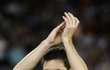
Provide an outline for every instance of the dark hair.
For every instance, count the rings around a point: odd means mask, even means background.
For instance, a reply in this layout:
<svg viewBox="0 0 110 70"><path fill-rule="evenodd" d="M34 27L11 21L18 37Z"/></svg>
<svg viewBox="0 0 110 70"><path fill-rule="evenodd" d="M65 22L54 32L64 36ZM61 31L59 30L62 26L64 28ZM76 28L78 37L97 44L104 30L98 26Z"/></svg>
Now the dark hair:
<svg viewBox="0 0 110 70"><path fill-rule="evenodd" d="M63 61L64 62L64 66L69 70L70 68L70 67L67 57L66 53L64 49L65 48L53 48L49 50L46 55L45 54L41 61L43 67L44 62L47 61L59 59Z"/></svg>

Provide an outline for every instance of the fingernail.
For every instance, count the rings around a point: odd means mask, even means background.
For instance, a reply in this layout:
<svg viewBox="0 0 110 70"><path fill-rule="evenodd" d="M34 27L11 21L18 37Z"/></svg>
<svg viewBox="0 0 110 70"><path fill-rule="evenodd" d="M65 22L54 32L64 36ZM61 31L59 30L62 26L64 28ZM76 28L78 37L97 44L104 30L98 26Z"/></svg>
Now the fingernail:
<svg viewBox="0 0 110 70"><path fill-rule="evenodd" d="M65 16L63 16L61 17L65 18Z"/></svg>
<svg viewBox="0 0 110 70"><path fill-rule="evenodd" d="M67 14L67 12L64 13Z"/></svg>

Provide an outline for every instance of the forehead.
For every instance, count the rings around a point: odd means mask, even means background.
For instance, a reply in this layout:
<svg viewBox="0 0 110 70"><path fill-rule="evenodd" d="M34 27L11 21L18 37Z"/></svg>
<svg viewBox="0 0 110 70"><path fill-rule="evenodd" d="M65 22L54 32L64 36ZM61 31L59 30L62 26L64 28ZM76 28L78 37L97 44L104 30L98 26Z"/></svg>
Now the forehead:
<svg viewBox="0 0 110 70"><path fill-rule="evenodd" d="M66 70L66 66L65 68L63 61L59 60L51 60L49 61L45 61L43 66L43 70Z"/></svg>

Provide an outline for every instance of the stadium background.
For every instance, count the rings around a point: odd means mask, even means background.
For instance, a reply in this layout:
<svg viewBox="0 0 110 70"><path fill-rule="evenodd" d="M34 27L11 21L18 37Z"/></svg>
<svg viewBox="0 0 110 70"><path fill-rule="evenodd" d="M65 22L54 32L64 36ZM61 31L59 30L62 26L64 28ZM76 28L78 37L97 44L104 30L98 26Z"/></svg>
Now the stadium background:
<svg viewBox="0 0 110 70"><path fill-rule="evenodd" d="M63 15L65 11L73 13L80 21L80 24L75 34L73 39L77 50L86 63L89 69L90 70L109 70L110 66L110 30L110 0L0 0L0 70L12 70L15 65L27 54L37 46L41 41L45 39L54 27L55 27L63 21L62 16ZM41 70L40 65L40 64L34 69L37 70Z"/></svg>

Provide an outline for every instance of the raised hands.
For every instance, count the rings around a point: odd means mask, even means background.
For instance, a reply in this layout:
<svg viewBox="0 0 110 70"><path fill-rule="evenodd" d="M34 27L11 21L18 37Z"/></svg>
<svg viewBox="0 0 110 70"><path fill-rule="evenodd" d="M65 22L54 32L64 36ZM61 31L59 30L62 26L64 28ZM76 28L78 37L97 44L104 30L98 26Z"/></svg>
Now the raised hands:
<svg viewBox="0 0 110 70"><path fill-rule="evenodd" d="M49 44L54 45L56 45L62 42L62 33L65 27L65 22L62 22L62 23L52 30L52 31L49 35L46 40Z"/></svg>
<svg viewBox="0 0 110 70"><path fill-rule="evenodd" d="M72 37L79 23L78 19L71 14L72 13L66 13L65 11L65 16L63 16L64 22L63 22L55 28L54 28L47 38L40 43L37 47L28 54L15 66L13 70L33 70L34 68L45 54L46 52L47 54L47 52L51 46L56 45L62 42L63 40L63 42L67 56L71 67L71 70L88 70L86 65L79 55L78 54L72 42Z"/></svg>
<svg viewBox="0 0 110 70"><path fill-rule="evenodd" d="M47 42L53 45L56 45L62 42L62 39L71 39L79 23L79 20L70 13L66 13L65 11L64 15L66 16L63 16L64 22L63 22L54 29L53 30L49 35L46 40L47 40Z"/></svg>
<svg viewBox="0 0 110 70"><path fill-rule="evenodd" d="M79 20L70 13L65 13L67 12L63 13L66 15L64 17L63 15L64 22L65 20L66 25L63 31L62 37L64 40L64 38L68 39L72 39L72 37L75 31L78 26L79 22Z"/></svg>

